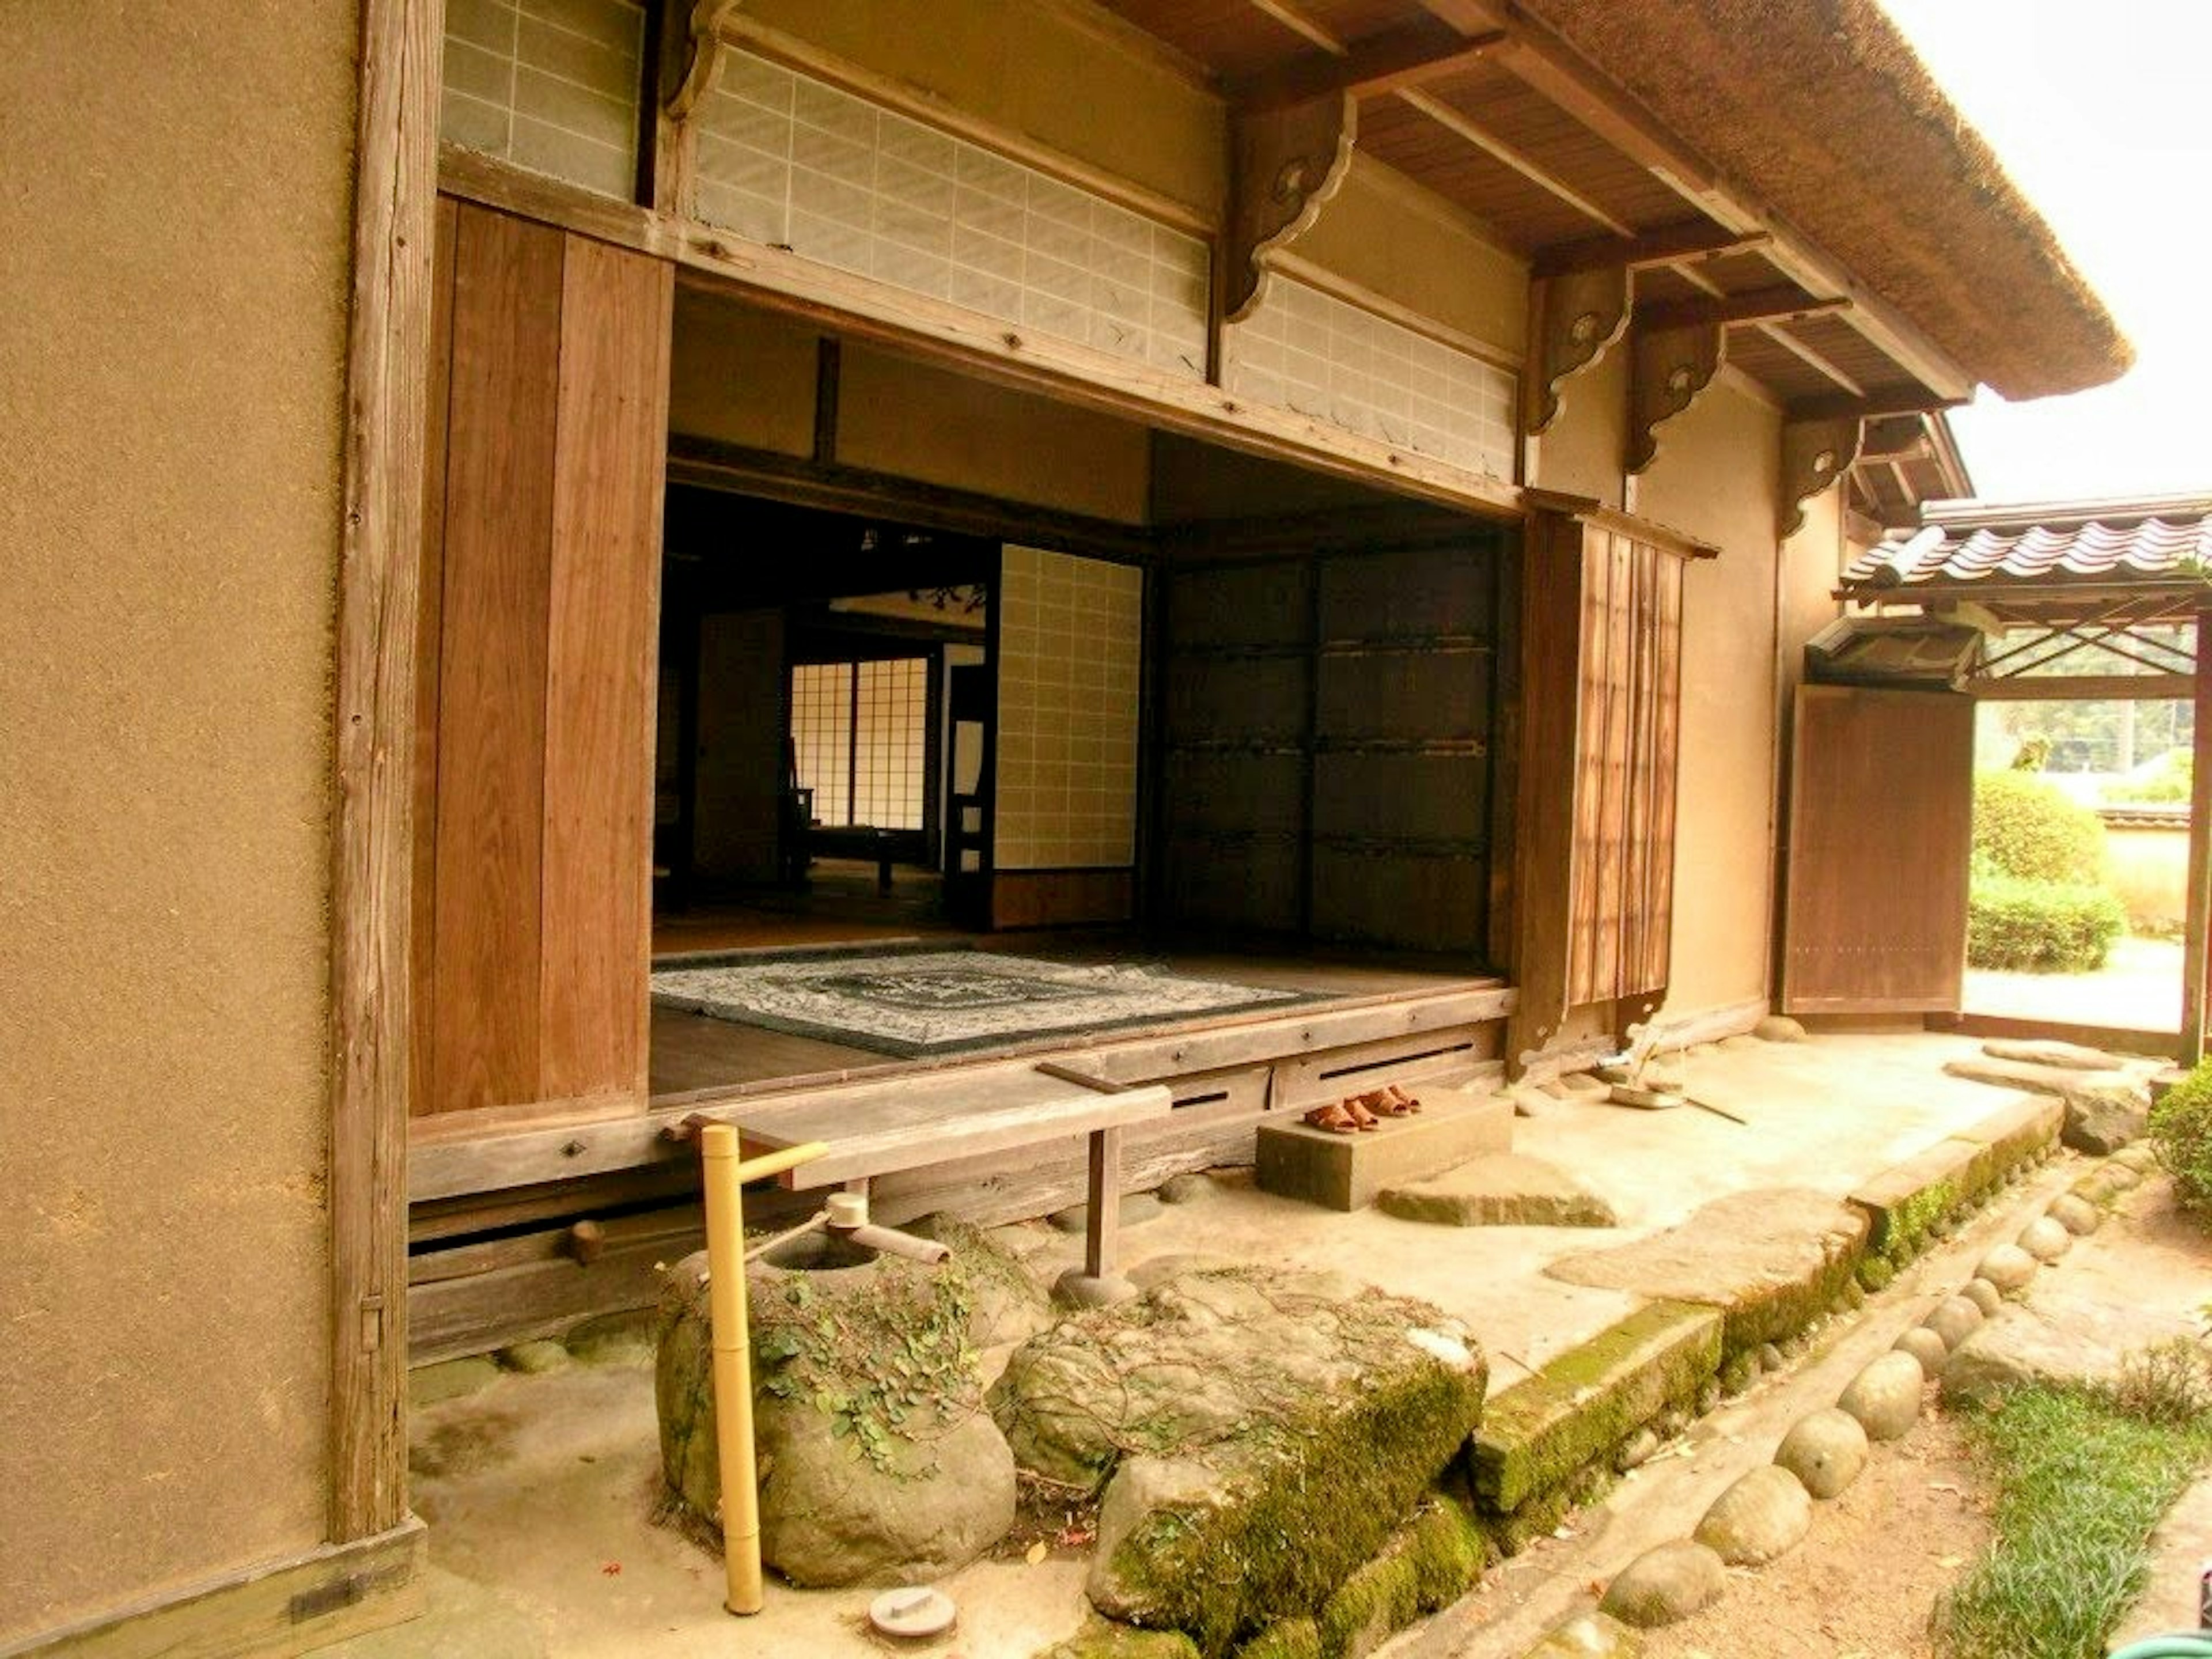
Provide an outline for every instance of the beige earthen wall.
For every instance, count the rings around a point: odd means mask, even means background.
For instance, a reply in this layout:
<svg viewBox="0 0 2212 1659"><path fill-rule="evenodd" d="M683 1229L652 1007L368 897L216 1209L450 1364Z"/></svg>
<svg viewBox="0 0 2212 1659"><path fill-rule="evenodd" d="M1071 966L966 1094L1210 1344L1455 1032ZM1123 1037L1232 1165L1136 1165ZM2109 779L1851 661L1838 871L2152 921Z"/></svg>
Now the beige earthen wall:
<svg viewBox="0 0 2212 1659"><path fill-rule="evenodd" d="M1693 562L1685 580L1673 964L1666 1014L1672 1018L1764 997L1768 992L1774 819L1777 501L1780 416L1773 406L1725 379L1714 384L1686 413L1660 428L1658 457L1637 485L1635 511L1719 547L1718 558Z"/></svg>
<svg viewBox="0 0 2212 1659"><path fill-rule="evenodd" d="M1545 489L1592 497L1608 507L1620 507L1624 504L1622 464L1626 447L1628 353L1626 339L1608 349L1596 362L1565 383L1559 411L1550 428L1533 441L1527 481Z"/></svg>
<svg viewBox="0 0 2212 1659"><path fill-rule="evenodd" d="M358 15L353 0L91 0L0 7L0 1644L313 1547L325 1537L327 1495L326 996L331 673Z"/></svg>
<svg viewBox="0 0 2212 1659"><path fill-rule="evenodd" d="M743 15L868 70L911 85L949 104L1204 212L1223 198L1226 167L1225 119L1219 100L1170 64L1164 52L1118 26L1104 11L1054 0L750 0Z"/></svg>

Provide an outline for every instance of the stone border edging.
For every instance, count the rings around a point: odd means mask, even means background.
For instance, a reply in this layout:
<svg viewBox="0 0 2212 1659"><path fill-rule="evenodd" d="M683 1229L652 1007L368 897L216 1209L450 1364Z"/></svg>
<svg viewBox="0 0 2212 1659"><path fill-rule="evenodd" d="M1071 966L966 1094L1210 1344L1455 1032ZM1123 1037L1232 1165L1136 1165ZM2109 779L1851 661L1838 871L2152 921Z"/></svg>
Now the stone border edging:
<svg viewBox="0 0 2212 1659"><path fill-rule="evenodd" d="M1993 1247L1957 1294L1939 1299L1920 1324L1902 1334L1896 1346L1863 1366L1833 1405L1798 1419L1777 1448L1773 1462L1747 1473L1712 1502L1691 1537L1647 1550L1613 1578L1596 1611L1559 1626L1528 1651L1528 1659L1568 1651L1608 1651L1608 1647L1573 1644L1602 1637L1605 1620L1647 1629L1680 1621L1711 1605L1725 1591L1727 1565L1758 1567L1793 1549L1809 1529L1811 1504L1840 1496L1865 1465L1868 1443L1901 1437L1926 1407L1927 1389L2002 1297L2023 1291L2041 1267L2054 1263L2102 1221L2100 1206L2138 1184L2155 1161L2146 1146L2126 1148L2076 1179L2022 1226L2017 1243ZM1808 1500L1801 1511L1795 1499L1780 1499L1777 1470ZM1931 1370L1918 1355L1929 1346L1921 1338L1932 1338L1943 1354Z"/></svg>

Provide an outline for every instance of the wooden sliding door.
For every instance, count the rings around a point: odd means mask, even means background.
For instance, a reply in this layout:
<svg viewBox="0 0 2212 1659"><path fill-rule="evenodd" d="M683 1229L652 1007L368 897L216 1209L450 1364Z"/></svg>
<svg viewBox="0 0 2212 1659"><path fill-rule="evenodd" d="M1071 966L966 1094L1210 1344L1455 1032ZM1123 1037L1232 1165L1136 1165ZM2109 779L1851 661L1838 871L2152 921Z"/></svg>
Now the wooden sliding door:
<svg viewBox="0 0 2212 1659"><path fill-rule="evenodd" d="M440 202L422 629L419 659L414 1113L595 1097L645 1098L656 619L672 284L667 264L448 198Z"/></svg>
<svg viewBox="0 0 2212 1659"><path fill-rule="evenodd" d="M1521 998L1512 1042L1517 1054L1535 1052L1557 1037L1570 1011L1603 1006L1613 1026L1647 1018L1663 1002L1670 971L1683 575L1686 560L1705 550L1620 514L1540 512L1529 526L1523 581L1523 708L1518 804L1517 976Z"/></svg>

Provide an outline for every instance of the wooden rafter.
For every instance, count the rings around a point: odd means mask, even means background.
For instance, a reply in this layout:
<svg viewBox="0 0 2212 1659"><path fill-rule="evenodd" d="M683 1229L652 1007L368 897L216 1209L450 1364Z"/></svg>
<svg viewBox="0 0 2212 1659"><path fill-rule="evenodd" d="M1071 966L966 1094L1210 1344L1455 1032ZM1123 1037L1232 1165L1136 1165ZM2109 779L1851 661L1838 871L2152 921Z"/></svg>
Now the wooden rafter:
<svg viewBox="0 0 2212 1659"><path fill-rule="evenodd" d="M1540 278L1613 266L1634 269L1661 265L1690 269L1693 262L1753 251L1771 240L1765 231L1735 232L1698 220L1626 238L1608 234L1554 246L1539 252L1532 262L1531 275Z"/></svg>
<svg viewBox="0 0 2212 1659"><path fill-rule="evenodd" d="M1824 376L1840 391L1855 398L1864 398L1865 387L1845 370L1780 324L1763 322L1756 326L1763 336Z"/></svg>
<svg viewBox="0 0 2212 1659"><path fill-rule="evenodd" d="M1811 421L1848 416L1863 418L1892 415L1930 413L1959 406L1966 400L1962 398L1948 398L1917 386L1881 387L1869 391L1825 395L1796 400L1789 405L1785 414L1789 419Z"/></svg>
<svg viewBox="0 0 2212 1659"><path fill-rule="evenodd" d="M1347 45L1340 52L1318 52L1294 59L1269 72L1231 83L1224 90L1232 108L1255 112L1286 107L1332 92L1370 97L1415 86L1471 64L1505 40L1504 30L1469 37L1441 22L1429 21L1393 28Z"/></svg>
<svg viewBox="0 0 2212 1659"><path fill-rule="evenodd" d="M1638 307L1639 319L1654 329L1709 325L1732 326L1766 321L1789 320L1848 308L1849 301L1833 298L1813 299L1793 287L1781 286L1689 300L1663 301Z"/></svg>
<svg viewBox="0 0 2212 1659"><path fill-rule="evenodd" d="M1424 92L1406 89L1396 94L1401 101L1486 154L1617 236L1633 239L1637 228L1605 209L1540 163L1498 137L1473 116Z"/></svg>

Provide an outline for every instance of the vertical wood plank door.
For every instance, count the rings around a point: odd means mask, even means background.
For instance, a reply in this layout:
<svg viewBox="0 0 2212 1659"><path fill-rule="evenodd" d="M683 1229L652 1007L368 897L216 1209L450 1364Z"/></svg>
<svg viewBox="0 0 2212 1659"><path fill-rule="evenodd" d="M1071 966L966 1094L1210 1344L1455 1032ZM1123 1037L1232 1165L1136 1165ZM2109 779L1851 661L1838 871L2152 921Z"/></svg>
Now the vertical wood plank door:
<svg viewBox="0 0 2212 1659"><path fill-rule="evenodd" d="M1796 695L1782 1005L1788 1012L1956 1012L1961 1006L1972 819L1972 699L1952 694L1807 684Z"/></svg>
<svg viewBox="0 0 2212 1659"><path fill-rule="evenodd" d="M418 1060L412 1114L624 1097L642 1108L646 1091L654 680L672 271L669 264L466 203L441 206L437 331L448 360L433 377L425 564L437 601L423 606L423 763L416 781L424 832L417 862L430 927L417 952Z"/></svg>

